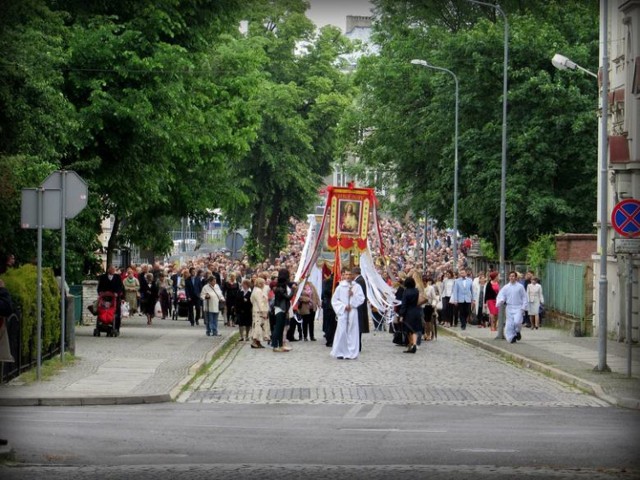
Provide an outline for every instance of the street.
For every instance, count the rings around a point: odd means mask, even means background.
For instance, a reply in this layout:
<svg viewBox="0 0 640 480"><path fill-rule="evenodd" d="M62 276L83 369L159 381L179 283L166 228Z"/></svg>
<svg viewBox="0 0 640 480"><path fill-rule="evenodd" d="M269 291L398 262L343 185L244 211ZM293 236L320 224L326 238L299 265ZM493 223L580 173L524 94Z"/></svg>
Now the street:
<svg viewBox="0 0 640 480"><path fill-rule="evenodd" d="M295 342L290 353L274 353L269 349L250 349L247 343L239 343L174 403L153 405L76 407L13 407L0 410L0 422L10 438L22 465L0 469L3 478L272 478L414 478L460 479L465 478L639 478L640 467L637 452L640 417L636 411L614 408L600 400L531 371L521 369L445 335L423 347L414 355L401 354L403 349L392 344L389 333L363 335L363 354L355 361L333 360L323 342Z"/></svg>

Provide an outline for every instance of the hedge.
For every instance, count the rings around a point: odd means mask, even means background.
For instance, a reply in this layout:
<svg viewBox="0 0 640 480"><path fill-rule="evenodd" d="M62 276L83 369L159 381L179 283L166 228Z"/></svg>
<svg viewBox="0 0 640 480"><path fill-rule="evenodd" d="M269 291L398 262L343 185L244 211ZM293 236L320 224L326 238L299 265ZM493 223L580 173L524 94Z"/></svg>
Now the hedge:
<svg viewBox="0 0 640 480"><path fill-rule="evenodd" d="M19 308L21 313L21 340L22 352L36 352L37 344L37 268L33 265L25 265L19 268L11 269L1 276L11 296L15 307ZM42 273L42 328L43 350L54 343L59 342L61 333L60 294L58 285L51 268L43 268Z"/></svg>

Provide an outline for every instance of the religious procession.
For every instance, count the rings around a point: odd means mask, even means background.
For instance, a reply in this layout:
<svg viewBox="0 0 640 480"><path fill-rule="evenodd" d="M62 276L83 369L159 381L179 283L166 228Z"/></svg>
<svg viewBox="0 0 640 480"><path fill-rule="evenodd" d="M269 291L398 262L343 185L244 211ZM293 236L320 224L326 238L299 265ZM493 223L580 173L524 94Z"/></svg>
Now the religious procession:
<svg viewBox="0 0 640 480"><path fill-rule="evenodd" d="M158 321L186 319L192 327L203 325L207 336L219 336L219 323L238 329L240 342L249 342L252 349L268 348L277 353L291 352L294 342L322 340L329 349L327 354L338 360L356 360L363 348L363 333L389 332L389 341L404 348L402 352L413 354L437 338L438 328L498 328L498 307L506 306L505 339L514 344L520 339L522 327L540 328L540 312L544 299L539 279L530 271L524 276L512 271L504 287L496 270L472 272L467 256L471 243L470 237L453 242L454 232L432 228L420 228L415 221L401 221L378 214L374 189L349 187L327 187L324 214L308 214L307 222L291 219L287 247L272 261L250 263L248 257L233 259L224 251L193 257L182 266L168 261L109 269L101 278L98 289L122 292L116 327L118 331L123 318L137 314L145 316L149 327Z"/></svg>

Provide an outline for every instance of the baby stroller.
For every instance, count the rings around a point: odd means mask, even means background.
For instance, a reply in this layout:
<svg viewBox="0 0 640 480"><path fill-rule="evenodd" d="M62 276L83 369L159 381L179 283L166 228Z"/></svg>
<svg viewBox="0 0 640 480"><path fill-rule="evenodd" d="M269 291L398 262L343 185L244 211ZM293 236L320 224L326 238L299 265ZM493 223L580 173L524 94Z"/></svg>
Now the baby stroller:
<svg viewBox="0 0 640 480"><path fill-rule="evenodd" d="M117 295L111 292L103 292L99 294L97 302L97 314L96 327L94 328L93 335L99 337L102 331L106 333L107 337L118 336L119 332L114 328L117 311L117 304L118 300Z"/></svg>
<svg viewBox="0 0 640 480"><path fill-rule="evenodd" d="M177 292L176 304L172 314L172 319L176 320L180 317L188 317L189 303L188 299L187 299L185 291L182 289Z"/></svg>

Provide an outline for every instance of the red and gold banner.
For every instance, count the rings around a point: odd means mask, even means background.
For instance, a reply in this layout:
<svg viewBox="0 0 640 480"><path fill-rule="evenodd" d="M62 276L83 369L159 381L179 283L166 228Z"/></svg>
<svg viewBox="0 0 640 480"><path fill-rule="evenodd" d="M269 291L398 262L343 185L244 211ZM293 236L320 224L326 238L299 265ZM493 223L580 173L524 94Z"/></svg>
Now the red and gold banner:
<svg viewBox="0 0 640 480"><path fill-rule="evenodd" d="M327 238L327 248L334 252L338 247L342 250L354 250L362 253L367 247L367 240L370 216L370 212L375 201L375 196L373 188L332 187L327 188L327 204L330 213L329 224L329 230Z"/></svg>

